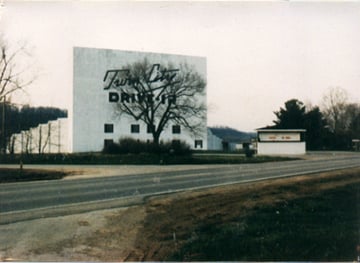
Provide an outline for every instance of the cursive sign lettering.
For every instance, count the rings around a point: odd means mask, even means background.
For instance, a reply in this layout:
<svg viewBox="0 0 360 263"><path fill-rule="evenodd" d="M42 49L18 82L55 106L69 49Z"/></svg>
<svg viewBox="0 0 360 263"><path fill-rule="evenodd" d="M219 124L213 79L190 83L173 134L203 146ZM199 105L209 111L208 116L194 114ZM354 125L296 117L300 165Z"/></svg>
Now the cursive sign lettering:
<svg viewBox="0 0 360 263"><path fill-rule="evenodd" d="M104 90L107 90L111 88L116 88L124 86L133 86L135 87L140 84L141 81L139 77L135 77L130 74L130 70L126 69L116 69L112 70L107 70L103 79L105 83ZM179 69L171 69L161 68L161 64L154 64L144 80L149 83L160 83L164 87L178 83L180 81L175 81L175 78Z"/></svg>
<svg viewBox="0 0 360 263"><path fill-rule="evenodd" d="M162 68L160 64L153 64L149 72L142 79L139 77L134 77L131 73L129 69L121 69L107 70L103 79L105 83L104 90L108 90L112 88L117 89L120 87L125 87L119 92L109 92L109 102L134 103L151 103L158 102L164 104L176 104L176 96L167 93L166 88L179 82L175 79L180 69L170 69ZM140 85L142 91L144 86L148 89L143 92L139 93L132 93L128 91L130 87L136 88Z"/></svg>
<svg viewBox="0 0 360 263"><path fill-rule="evenodd" d="M148 82L152 83L157 82L161 82L166 81L173 84L174 83L173 81L175 78L179 69L174 69L168 70L165 68L161 70L160 68L160 64L154 64L152 67L152 68L149 75Z"/></svg>

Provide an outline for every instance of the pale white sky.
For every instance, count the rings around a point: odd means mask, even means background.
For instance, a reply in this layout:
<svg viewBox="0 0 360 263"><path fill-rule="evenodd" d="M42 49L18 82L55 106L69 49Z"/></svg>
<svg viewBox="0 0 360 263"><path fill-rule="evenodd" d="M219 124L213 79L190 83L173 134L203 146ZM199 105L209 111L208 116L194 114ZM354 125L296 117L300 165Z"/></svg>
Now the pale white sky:
<svg viewBox="0 0 360 263"><path fill-rule="evenodd" d="M26 41L36 62L38 78L30 88L28 102L34 105L49 105L64 108L70 108L72 81L72 46L79 46L200 56L207 57L207 97L209 106L208 125L226 125L241 130L248 131L271 124L275 117L273 111L277 110L289 99L296 98L306 103L319 104L323 95L329 87L339 86L348 91L352 101L360 102L360 2L294 2L290 1L272 2L184 2L180 3L164 2L86 2L82 1L44 2L6 1L1 11L0 29L10 44L19 41Z"/></svg>

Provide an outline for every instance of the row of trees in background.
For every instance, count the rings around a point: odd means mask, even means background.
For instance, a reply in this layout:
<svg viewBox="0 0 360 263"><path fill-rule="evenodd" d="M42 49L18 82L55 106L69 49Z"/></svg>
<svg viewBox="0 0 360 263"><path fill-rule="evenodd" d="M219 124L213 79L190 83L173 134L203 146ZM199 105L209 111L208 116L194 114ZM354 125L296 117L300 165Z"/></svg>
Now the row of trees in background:
<svg viewBox="0 0 360 263"><path fill-rule="evenodd" d="M296 99L292 99L285 102L285 107L275 112L276 119L272 128L287 129L306 129L306 134L307 148L310 150L350 150L352 146L352 139L360 139L360 103L349 103L347 92L339 87L335 87L330 89L328 93L323 98L321 106L307 106L302 102Z"/></svg>

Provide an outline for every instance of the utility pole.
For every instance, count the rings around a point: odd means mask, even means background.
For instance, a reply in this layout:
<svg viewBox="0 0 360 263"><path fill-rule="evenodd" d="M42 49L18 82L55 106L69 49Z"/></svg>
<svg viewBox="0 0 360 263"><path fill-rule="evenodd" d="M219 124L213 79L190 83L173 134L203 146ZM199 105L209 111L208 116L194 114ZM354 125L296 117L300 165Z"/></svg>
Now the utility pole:
<svg viewBox="0 0 360 263"><path fill-rule="evenodd" d="M58 119L58 153L62 152L61 151L61 120Z"/></svg>
<svg viewBox="0 0 360 263"><path fill-rule="evenodd" d="M6 154L6 145L5 128L5 108L6 100L6 96L3 97L2 118L2 133L1 131L2 139L2 153Z"/></svg>

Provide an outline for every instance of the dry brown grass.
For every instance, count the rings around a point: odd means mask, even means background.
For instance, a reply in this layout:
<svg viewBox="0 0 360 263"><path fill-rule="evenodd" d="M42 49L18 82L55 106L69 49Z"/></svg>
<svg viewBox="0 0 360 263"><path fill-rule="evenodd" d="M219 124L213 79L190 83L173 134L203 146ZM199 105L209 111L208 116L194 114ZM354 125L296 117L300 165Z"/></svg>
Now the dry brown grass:
<svg viewBox="0 0 360 263"><path fill-rule="evenodd" d="M248 214L254 212L261 207L298 198L309 196L322 191L360 182L360 167L359 169L345 170L281 179L265 181L254 183L241 184L198 191L181 193L173 195L152 198L145 204L146 216L144 220L144 224L140 226L133 250L131 250L125 260L134 261L157 261L165 259L195 235L195 229L210 227L210 226L230 223Z"/></svg>

